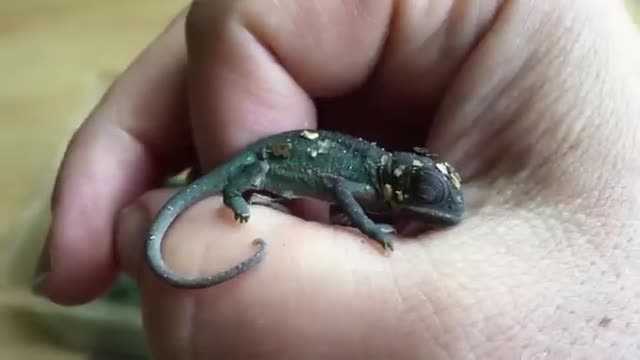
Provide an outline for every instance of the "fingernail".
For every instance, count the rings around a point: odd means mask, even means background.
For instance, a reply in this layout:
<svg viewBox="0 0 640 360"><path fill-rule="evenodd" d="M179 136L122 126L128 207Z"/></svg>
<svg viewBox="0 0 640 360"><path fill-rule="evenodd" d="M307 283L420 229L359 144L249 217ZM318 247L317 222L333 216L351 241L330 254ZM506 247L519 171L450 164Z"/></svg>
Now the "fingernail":
<svg viewBox="0 0 640 360"><path fill-rule="evenodd" d="M145 238L149 223L145 209L139 205L134 205L122 210L118 218L118 223L117 227L116 240L117 251L123 270L133 276L137 278L138 263L143 250Z"/></svg>
<svg viewBox="0 0 640 360"><path fill-rule="evenodd" d="M50 253L49 251L51 234L51 230L50 230L45 240L38 262L32 283L32 292L37 295L42 295L43 286L50 271Z"/></svg>

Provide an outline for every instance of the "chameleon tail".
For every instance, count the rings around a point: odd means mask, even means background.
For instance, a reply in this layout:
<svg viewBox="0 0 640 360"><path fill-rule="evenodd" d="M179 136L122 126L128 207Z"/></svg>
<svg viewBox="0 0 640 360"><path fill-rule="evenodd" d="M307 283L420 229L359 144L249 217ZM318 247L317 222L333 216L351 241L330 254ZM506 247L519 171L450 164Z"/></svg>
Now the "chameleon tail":
<svg viewBox="0 0 640 360"><path fill-rule="evenodd" d="M227 270L207 276L192 278L184 277L170 270L162 256L162 242L165 235L172 224L181 213L196 203L208 197L221 192L228 178L229 166L223 166L198 179L171 197L166 204L155 217L145 243L145 251L149 265L154 273L171 286L179 288L189 288L193 289L213 286L229 280L243 273L262 260L265 253L266 243L261 239L254 240L252 244L258 246L257 250L249 257L237 265Z"/></svg>

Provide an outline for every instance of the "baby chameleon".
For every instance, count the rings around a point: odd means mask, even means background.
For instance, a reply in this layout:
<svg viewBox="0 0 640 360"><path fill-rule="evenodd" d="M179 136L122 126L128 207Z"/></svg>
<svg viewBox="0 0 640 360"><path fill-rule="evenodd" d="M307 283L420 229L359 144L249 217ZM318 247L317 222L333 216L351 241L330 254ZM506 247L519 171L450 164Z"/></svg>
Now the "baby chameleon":
<svg viewBox="0 0 640 360"><path fill-rule="evenodd" d="M153 272L169 285L180 288L202 288L216 285L236 277L259 263L264 256L266 248L265 240L257 239L253 242L258 248L250 257L228 270L207 276L192 278L183 277L171 271L164 262L162 255L162 240L171 225L180 214L199 201L222 192L223 203L233 211L236 220L242 223L247 222L250 216L249 204L243 195L248 191L265 191L280 199L311 198L322 200L337 206L352 225L387 249L394 250L390 235L395 231L391 225L374 223L366 214L386 214L406 217L436 226L451 226L461 221L464 209L460 177L448 163L436 161L425 149L416 148L414 152L389 152L368 141L339 133L320 130L297 130L277 134L255 142L229 161L194 181L170 198L154 219L145 244L146 258Z"/></svg>

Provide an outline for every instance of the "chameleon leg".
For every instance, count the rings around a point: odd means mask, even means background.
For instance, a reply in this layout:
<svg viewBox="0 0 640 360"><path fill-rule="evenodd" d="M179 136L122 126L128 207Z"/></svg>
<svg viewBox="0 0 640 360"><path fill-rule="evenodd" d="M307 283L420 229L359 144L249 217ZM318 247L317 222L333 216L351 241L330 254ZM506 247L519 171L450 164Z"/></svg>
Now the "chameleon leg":
<svg viewBox="0 0 640 360"><path fill-rule="evenodd" d="M347 215L342 210L339 206L335 204L331 204L329 208L329 213L330 223L332 224L344 226L352 226L352 224Z"/></svg>
<svg viewBox="0 0 640 360"><path fill-rule="evenodd" d="M230 179L222 191L223 199L223 203L233 211L235 220L245 223L249 221L250 215L249 205L242 195L247 190L251 188L259 188L265 175L268 170L268 166L266 162L260 161L245 166L237 175Z"/></svg>
<svg viewBox="0 0 640 360"><path fill-rule="evenodd" d="M345 181L338 180L334 185L334 190L337 204L342 210L351 223L363 233L378 242L384 249L393 251L393 244L388 234L395 232L394 228L390 225L386 224L378 224L372 221L366 214L363 209L353 196L353 192L357 192L360 185L356 184L351 184Z"/></svg>
<svg viewBox="0 0 640 360"><path fill-rule="evenodd" d="M281 203L289 199L278 197L272 197L256 193L252 193L249 197L247 201L249 205L259 205L268 207L278 211L291 214L291 210Z"/></svg>

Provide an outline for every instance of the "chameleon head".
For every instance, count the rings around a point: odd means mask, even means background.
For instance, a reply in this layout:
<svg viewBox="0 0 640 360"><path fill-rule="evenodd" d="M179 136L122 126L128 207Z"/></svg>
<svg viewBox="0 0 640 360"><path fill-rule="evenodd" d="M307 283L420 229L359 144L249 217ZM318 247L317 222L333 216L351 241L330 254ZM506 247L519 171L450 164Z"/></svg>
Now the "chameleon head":
<svg viewBox="0 0 640 360"><path fill-rule="evenodd" d="M382 182L381 187L386 201L390 203L396 213L403 216L420 220L436 225L452 225L458 223L462 218L464 210L464 202L461 187L461 180L459 174L448 163L435 160L427 154L404 152L396 152L388 159L382 161Z"/></svg>

